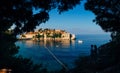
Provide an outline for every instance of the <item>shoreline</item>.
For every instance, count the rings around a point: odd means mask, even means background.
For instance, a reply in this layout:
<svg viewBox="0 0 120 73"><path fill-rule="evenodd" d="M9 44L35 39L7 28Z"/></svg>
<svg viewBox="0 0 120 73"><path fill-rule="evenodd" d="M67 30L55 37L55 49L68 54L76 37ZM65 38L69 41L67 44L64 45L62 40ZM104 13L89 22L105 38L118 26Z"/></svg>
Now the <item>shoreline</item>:
<svg viewBox="0 0 120 73"><path fill-rule="evenodd" d="M44 40L76 40L76 38L74 39L70 39L58 38L45 38L47 39L42 38L38 39L38 38L33 39L31 38L21 38L23 39L19 38L17 39L20 40L31 40L35 41Z"/></svg>

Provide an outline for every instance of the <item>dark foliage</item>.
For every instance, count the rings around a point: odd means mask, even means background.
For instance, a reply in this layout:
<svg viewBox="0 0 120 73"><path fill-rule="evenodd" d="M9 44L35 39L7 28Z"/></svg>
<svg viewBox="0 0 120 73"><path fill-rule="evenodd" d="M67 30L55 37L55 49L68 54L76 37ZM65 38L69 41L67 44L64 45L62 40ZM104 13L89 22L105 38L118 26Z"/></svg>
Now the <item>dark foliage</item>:
<svg viewBox="0 0 120 73"><path fill-rule="evenodd" d="M92 0L87 0L87 3L85 5L86 10L89 10L93 12L96 16L96 18L94 20L96 23L97 24L101 26L103 30L113 32L120 32L120 0L96 0L98 1Z"/></svg>
<svg viewBox="0 0 120 73"><path fill-rule="evenodd" d="M94 54L95 53L95 49L93 53L92 51L90 56L82 57L80 57L80 58L76 60L75 65L77 66L72 70L73 72L71 73L97 73L95 72L102 73L120 73L120 58L119 56L120 52L119 48L120 50L120 43L119 45L120 41L119 43L115 41L110 41L110 42L103 45L99 47L97 52L98 53Z"/></svg>
<svg viewBox="0 0 120 73"><path fill-rule="evenodd" d="M47 70L45 69L41 69L41 65L35 65L28 59L23 58L21 57L17 57L16 55L18 52L19 47L16 46L15 43L17 41L16 37L18 33L19 34L23 32L32 31L38 25L47 21L48 21L49 17L49 11L53 9L57 8L59 13L66 11L73 8L74 7L78 4L79 4L80 0L46 0L0 0L0 69L5 68L12 69L12 72L15 73L47 73ZM15 27L12 31L10 30L11 26L15 26ZM36 12L37 11L39 12Z"/></svg>
<svg viewBox="0 0 120 73"><path fill-rule="evenodd" d="M1 0L0 3L0 31L5 31L5 30L10 28L13 24L16 25L16 29L15 27L14 32L18 33L21 32L29 31L33 30L36 26L42 23L46 23L44 22L48 21L49 17L49 11L53 9L57 8L60 13L64 11L66 11L70 9L71 9L78 4L79 4L80 0L41 0L43 1L35 0ZM32 11L34 10L32 9L39 10L37 13L33 13L36 11Z"/></svg>
<svg viewBox="0 0 120 73"><path fill-rule="evenodd" d="M120 56L120 49L119 51L120 47L120 1L118 0L96 0L98 1L92 0L87 0L86 4L85 5L86 10L89 10L93 12L96 16L97 17L93 20L97 23L96 24L100 25L102 29L108 32L111 32L111 39L112 37L111 41L103 45L98 48L94 46L94 48L97 48L95 49L91 49L91 55L86 57L80 58L77 60L76 61L76 68L72 69L73 73L120 73L120 59L119 54ZM93 48L93 45L90 46Z"/></svg>

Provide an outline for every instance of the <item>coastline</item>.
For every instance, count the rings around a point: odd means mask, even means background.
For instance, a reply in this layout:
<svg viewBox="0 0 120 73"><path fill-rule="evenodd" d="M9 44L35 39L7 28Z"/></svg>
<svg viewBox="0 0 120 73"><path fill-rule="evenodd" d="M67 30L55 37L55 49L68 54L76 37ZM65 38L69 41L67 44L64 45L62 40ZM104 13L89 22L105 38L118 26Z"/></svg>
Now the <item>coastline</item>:
<svg viewBox="0 0 120 73"><path fill-rule="evenodd" d="M45 38L47 39L41 38L33 38L35 39L31 38L18 38L18 40L31 40L35 41L44 40L76 40L76 38L72 39L68 39L60 38Z"/></svg>
<svg viewBox="0 0 120 73"><path fill-rule="evenodd" d="M72 40L76 39L75 35L65 31L66 30L60 30L56 29L58 30L52 29L43 29L45 30L40 29L42 30L31 32L27 32L23 34L20 35L19 39L22 40L29 40L27 39L36 40Z"/></svg>

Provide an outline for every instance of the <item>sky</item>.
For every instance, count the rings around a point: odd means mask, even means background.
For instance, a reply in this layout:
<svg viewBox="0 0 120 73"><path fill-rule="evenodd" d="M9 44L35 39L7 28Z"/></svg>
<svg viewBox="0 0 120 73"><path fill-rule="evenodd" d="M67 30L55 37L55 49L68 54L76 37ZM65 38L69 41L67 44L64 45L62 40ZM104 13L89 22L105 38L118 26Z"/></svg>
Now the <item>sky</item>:
<svg viewBox="0 0 120 73"><path fill-rule="evenodd" d="M66 31L71 33L74 34L105 34L107 33L103 31L100 26L95 24L94 22L93 24L93 18L94 20L95 16L92 12L88 11L87 12L84 8L84 3L86 2L82 1L80 5L77 5L74 9L64 12L61 14L58 13L56 9L55 9L51 11L50 11L49 15L50 13L50 19L45 23L40 24L40 26L37 26L37 29L41 28L46 29L44 28L57 29L66 30Z"/></svg>

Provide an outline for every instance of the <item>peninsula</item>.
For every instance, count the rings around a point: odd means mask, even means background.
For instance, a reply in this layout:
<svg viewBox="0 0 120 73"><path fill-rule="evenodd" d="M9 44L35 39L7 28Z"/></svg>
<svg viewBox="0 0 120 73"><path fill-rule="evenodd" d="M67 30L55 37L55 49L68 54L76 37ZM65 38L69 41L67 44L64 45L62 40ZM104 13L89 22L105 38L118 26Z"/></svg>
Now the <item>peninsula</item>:
<svg viewBox="0 0 120 73"><path fill-rule="evenodd" d="M25 39L38 40L63 40L61 39L66 40L74 40L75 39L75 35L67 32L64 30L60 30L56 29L58 30L52 29L39 29L39 30L32 32L27 32L23 34L21 34L19 39L24 40Z"/></svg>

